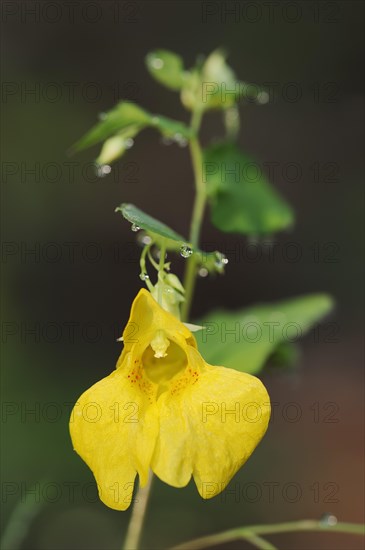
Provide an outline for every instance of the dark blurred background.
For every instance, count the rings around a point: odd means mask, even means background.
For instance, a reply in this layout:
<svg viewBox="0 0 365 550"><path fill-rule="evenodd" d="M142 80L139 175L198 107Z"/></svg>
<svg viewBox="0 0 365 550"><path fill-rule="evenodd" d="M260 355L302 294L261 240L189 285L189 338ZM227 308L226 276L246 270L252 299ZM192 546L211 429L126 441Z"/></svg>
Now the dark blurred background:
<svg viewBox="0 0 365 550"><path fill-rule="evenodd" d="M199 535L251 523L268 523L334 514L342 521L362 522L363 518L363 247L362 216L363 212L364 88L363 1L305 2L93 1L55 2L2 2L3 44L2 124L3 262L4 280L2 330L3 446L2 522L5 527L13 513L12 528L22 538L20 548L45 550L119 548L130 514L111 511L97 500L91 472L72 449L68 433L70 407L87 387L113 370L121 345L115 342L128 318L130 303L140 287L137 244L128 224L113 210L122 202L132 202L187 235L193 192L193 178L187 149L164 145L153 130L143 132L129 152L104 179L95 178L91 165L97 149L70 158L66 151L97 119L98 114L111 108L121 98L131 99L152 112L189 121L177 95L154 82L145 69L144 58L148 51L161 47L178 52L190 67L199 53L207 54L221 45L229 51L229 62L240 79L268 86L271 98L267 106L241 105L241 146L268 170L275 166L272 181L296 209L297 223L291 232L273 236L275 254L269 254L264 242L257 257L250 256L246 238L220 235L206 220L202 241L225 252L230 260L224 277L199 280L193 311L194 318L217 306L236 308L315 291L327 291L336 298L336 311L301 341L299 364L291 371L267 368L264 377L276 412L263 442L223 495L207 502L200 499L193 485L179 491L156 481L143 543L146 548L161 548ZM271 537L283 549L363 549L362 539L345 535L301 533ZM203 123L202 140L205 145L224 131L220 114L209 114ZM174 263L176 273L183 273L183 258ZM17 547L14 535L4 550ZM290 243L295 243L296 255L290 256Z"/></svg>

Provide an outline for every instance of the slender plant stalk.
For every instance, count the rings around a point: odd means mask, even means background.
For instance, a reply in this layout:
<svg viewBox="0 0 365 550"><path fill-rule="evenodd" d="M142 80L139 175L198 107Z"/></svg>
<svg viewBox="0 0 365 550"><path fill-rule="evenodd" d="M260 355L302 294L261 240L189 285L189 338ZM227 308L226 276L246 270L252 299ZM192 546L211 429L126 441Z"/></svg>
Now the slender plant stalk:
<svg viewBox="0 0 365 550"><path fill-rule="evenodd" d="M300 521L290 522L275 524L249 526L245 527L232 529L224 532L195 539L174 547L170 550L198 550L237 540L245 540L249 542L253 545L263 550L275 550L275 546L261 537L263 535L303 531L315 531L345 533L355 535L365 535L365 526L361 524L344 523L340 522L334 525L328 525L319 520L302 520Z"/></svg>
<svg viewBox="0 0 365 550"><path fill-rule="evenodd" d="M160 250L160 256L158 270L158 302L162 307L162 301L163 283L161 279L160 278L160 274L163 272L165 263L165 258L166 250L165 246L162 246Z"/></svg>
<svg viewBox="0 0 365 550"><path fill-rule="evenodd" d="M134 504L124 544L121 550L136 550L138 549L144 523L148 503L151 492L151 490L153 479L153 475L151 471L148 482L144 488L139 487Z"/></svg>
<svg viewBox="0 0 365 550"><path fill-rule="evenodd" d="M190 150L193 166L195 185L195 197L191 221L189 239L194 251L198 248L201 228L206 202L206 187L203 178L203 159L201 147L198 138L198 133L200 128L202 113L200 110L195 110L192 116L191 125L194 135L190 141ZM184 280L185 296L185 301L182 307L182 320L188 320L190 310L196 282L197 260L197 255L193 254L187 261L187 263Z"/></svg>
<svg viewBox="0 0 365 550"><path fill-rule="evenodd" d="M261 550L277 550L277 548L271 543L265 539L253 533L249 534L248 533L247 539L251 544L253 546L260 549Z"/></svg>

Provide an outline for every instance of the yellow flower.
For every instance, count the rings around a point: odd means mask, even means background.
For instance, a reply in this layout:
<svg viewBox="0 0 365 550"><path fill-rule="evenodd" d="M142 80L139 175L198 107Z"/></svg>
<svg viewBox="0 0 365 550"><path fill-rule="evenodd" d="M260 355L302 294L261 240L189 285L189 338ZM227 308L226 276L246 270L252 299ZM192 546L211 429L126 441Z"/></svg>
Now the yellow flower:
<svg viewBox="0 0 365 550"><path fill-rule="evenodd" d="M91 387L80 397L73 410L70 421L70 431L75 450L89 466L95 475L101 500L109 507L119 510L127 509L131 501L135 477L138 472L141 486L146 485L150 469L163 481L175 487L185 487L193 476L199 492L203 498L210 498L221 492L241 466L245 463L265 433L270 415L269 397L264 386L256 377L230 369L208 365L198 352L195 339L186 326L170 313L161 308L149 292L142 288L133 302L129 321L123 333L124 347L114 372Z"/></svg>

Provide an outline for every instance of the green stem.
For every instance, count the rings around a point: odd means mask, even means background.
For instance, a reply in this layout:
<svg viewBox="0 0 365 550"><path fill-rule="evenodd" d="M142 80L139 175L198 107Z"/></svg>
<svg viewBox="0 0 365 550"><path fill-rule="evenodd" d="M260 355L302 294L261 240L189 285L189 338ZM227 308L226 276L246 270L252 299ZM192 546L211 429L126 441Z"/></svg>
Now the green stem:
<svg viewBox="0 0 365 550"><path fill-rule="evenodd" d="M148 252L148 258L153 267L157 270L155 271L159 271L159 265L154 259L151 253L151 249L149 249Z"/></svg>
<svg viewBox="0 0 365 550"><path fill-rule="evenodd" d="M262 550L277 550L277 548L271 543L265 539L253 533L251 533L247 532L246 535L245 540L246 540L251 543L251 545Z"/></svg>
<svg viewBox="0 0 365 550"><path fill-rule="evenodd" d="M150 496L153 478L152 472L150 472L148 483L144 488L139 487L134 504L124 544L122 550L137 550L139 546L139 543L142 532L145 517L149 498Z"/></svg>
<svg viewBox="0 0 365 550"><path fill-rule="evenodd" d="M160 256L158 270L158 302L162 307L162 296L163 286L164 284L162 275L164 271L165 263L166 246L161 246L160 251Z"/></svg>
<svg viewBox="0 0 365 550"><path fill-rule="evenodd" d="M259 535L264 535L302 531L315 531L345 533L355 535L365 535L365 526L361 524L356 524L340 522L334 525L328 525L319 520L300 520L302 521L289 522L277 524L259 525L250 526L232 529L224 532L195 539L180 545L175 546L170 550L198 550L237 540L245 540L251 543L258 548L269 550L276 549L273 545Z"/></svg>
<svg viewBox="0 0 365 550"><path fill-rule="evenodd" d="M206 202L206 187L203 178L203 155L197 135L199 131L202 117L202 111L198 110L193 112L191 123L191 128L195 134L190 141L190 150L193 167L195 183L195 197L191 221L189 239L191 245L194 251L198 249L201 228ZM195 253L188 259L184 278L185 300L182 310L182 320L188 321L190 309L195 287L198 255Z"/></svg>
<svg viewBox="0 0 365 550"><path fill-rule="evenodd" d="M153 286L149 279L146 266L146 255L150 253L149 252L151 245L147 245L143 248L140 260L141 274L146 276L147 277L144 281L146 284L150 292L152 292L153 288Z"/></svg>

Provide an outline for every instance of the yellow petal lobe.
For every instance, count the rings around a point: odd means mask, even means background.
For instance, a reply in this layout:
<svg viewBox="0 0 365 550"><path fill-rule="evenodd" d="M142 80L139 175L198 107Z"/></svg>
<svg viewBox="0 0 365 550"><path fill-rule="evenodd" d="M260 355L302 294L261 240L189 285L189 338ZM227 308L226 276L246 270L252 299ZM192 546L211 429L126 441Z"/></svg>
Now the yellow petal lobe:
<svg viewBox="0 0 365 550"><path fill-rule="evenodd" d="M156 448L152 458L152 470L165 482L176 487L185 486L193 476L199 492L203 498L210 498L220 493L250 456L264 435L270 418L270 401L266 389L256 377L222 367L213 367L205 363L197 351L192 349L189 354L191 373L191 382L180 392L172 391L164 393L158 402L160 425Z"/></svg>
<svg viewBox="0 0 365 550"><path fill-rule="evenodd" d="M118 510L126 510L131 502L135 478L138 473L142 487L147 483L151 459L158 431L158 421L156 405L154 401L155 390L154 386L141 378L133 364L133 359L130 355L126 360L125 368L116 370L110 375L98 382L81 395L74 407L70 421L70 432L74 448L94 473L98 487L100 499L109 507Z"/></svg>

